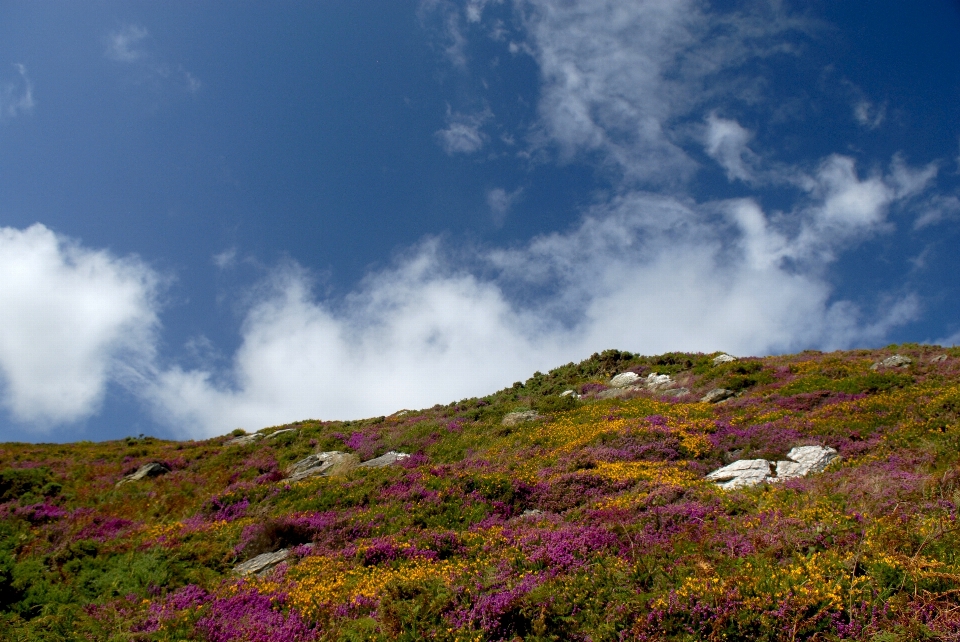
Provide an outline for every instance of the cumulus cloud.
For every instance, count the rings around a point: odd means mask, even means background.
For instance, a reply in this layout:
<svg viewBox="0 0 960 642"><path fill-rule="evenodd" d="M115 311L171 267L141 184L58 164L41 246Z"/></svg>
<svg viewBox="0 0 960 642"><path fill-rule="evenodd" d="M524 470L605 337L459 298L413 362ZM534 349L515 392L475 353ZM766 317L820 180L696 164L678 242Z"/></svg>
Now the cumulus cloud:
<svg viewBox="0 0 960 642"><path fill-rule="evenodd" d="M37 224L26 229L0 228L0 347L0 380L2 384L2 404L16 420L40 426L76 421L97 411L109 381L133 382L139 368L148 366L154 355L154 339L157 323L155 294L158 281L157 274L134 258L118 258L106 252L88 249Z"/></svg>
<svg viewBox="0 0 960 642"><path fill-rule="evenodd" d="M342 418L387 414L404 407L421 407L496 390L509 382L612 346L651 354L673 350L711 351L720 348L739 354L762 354L816 346L830 349L879 340L892 328L915 318L919 308L916 297L888 295L880 311L863 311L849 301L834 301L818 256L836 243L831 230L812 236L825 208L842 218L846 210L831 202L857 186L829 182L864 183L849 176L823 178L830 188L814 194L802 214L810 228L791 235L749 198L706 204L644 192L631 192L590 210L575 230L543 235L518 248L452 252L436 241L425 242L393 266L368 277L344 302L321 300L313 295L307 273L293 265L279 268L268 283L267 293L247 311L241 345L227 370L174 368L160 373L146 393L162 421L204 436L309 417ZM858 222L867 215L850 205Z"/></svg>
<svg viewBox="0 0 960 642"><path fill-rule="evenodd" d="M33 85L23 64L14 64L17 74L17 79L0 84L0 118L14 118L20 115L32 113L35 106L35 100L33 96Z"/></svg>
<svg viewBox="0 0 960 642"><path fill-rule="evenodd" d="M447 122L447 127L434 133L446 153L450 155L459 154L470 154L480 150L486 143L487 137L481 130L484 122L493 115L487 110L470 114L455 113L448 109Z"/></svg>

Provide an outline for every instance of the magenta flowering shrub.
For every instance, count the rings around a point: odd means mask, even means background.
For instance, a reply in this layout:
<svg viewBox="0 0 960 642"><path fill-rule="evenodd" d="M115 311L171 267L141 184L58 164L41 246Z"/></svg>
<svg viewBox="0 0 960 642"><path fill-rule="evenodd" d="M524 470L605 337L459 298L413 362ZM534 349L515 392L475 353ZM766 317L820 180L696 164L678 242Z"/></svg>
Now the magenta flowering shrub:
<svg viewBox="0 0 960 642"><path fill-rule="evenodd" d="M265 595L248 588L233 596L213 599L207 604L204 614L196 623L197 630L202 633L209 642L307 642L317 639L319 633L310 626L296 613L283 613L281 609L286 598L282 593Z"/></svg>
<svg viewBox="0 0 960 642"><path fill-rule="evenodd" d="M140 438L100 444L0 444L0 639L277 640L603 640L816 642L956 639L960 629L960 352L924 346L899 346L914 364L897 372L873 372L869 366L894 350L770 357L732 366L713 366L713 355L672 354L654 358L610 351L529 379L487 397L395 415L345 422L302 421L283 439L228 446L225 439L179 442ZM798 445L832 445L842 457L821 473L726 492L702 477L737 458L782 459ZM392 449L412 455L388 467L348 469L291 483L280 471L314 451L350 449L364 459ZM624 371L667 371L692 392L677 400L639 389L628 398L596 399L609 377ZM282 549L290 551L282 563L261 575L237 577L234 565ZM171 473L117 486L123 474L148 461L164 462ZM741 396L716 405L696 401L734 374ZM520 408L538 408L543 419L505 428L500 418ZM567 389L586 391L586 398L555 401Z"/></svg>

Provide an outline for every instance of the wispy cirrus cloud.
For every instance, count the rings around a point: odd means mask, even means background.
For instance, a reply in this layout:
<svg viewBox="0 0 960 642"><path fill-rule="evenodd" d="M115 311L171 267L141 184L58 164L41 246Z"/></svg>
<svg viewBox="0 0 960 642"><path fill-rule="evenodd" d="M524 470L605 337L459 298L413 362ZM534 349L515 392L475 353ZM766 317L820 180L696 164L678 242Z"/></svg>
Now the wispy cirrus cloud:
<svg viewBox="0 0 960 642"><path fill-rule="evenodd" d="M17 72L17 78L0 83L0 118L11 118L32 113L36 104L33 94L33 85L23 64L18 63L13 65Z"/></svg>
<svg viewBox="0 0 960 642"><path fill-rule="evenodd" d="M469 154L479 151L488 142L488 137L482 130L483 124L492 117L491 111L487 110L471 113L460 113L451 111L448 106L447 126L435 133L436 138L446 153L451 155L458 154Z"/></svg>
<svg viewBox="0 0 960 642"><path fill-rule="evenodd" d="M153 83L173 82L189 93L195 93L201 89L202 83L196 76L181 65L172 66L159 60L149 45L151 37L149 32L145 27L134 24L128 24L108 33L104 40L104 56L110 60L136 69L140 73L140 77Z"/></svg>

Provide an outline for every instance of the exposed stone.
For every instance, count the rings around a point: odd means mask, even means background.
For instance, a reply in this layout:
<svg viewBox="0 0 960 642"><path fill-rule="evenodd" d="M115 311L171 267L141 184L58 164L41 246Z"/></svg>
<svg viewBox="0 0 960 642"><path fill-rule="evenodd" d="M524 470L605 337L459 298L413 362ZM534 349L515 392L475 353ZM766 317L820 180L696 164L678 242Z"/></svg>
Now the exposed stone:
<svg viewBox="0 0 960 642"><path fill-rule="evenodd" d="M170 472L168 468L156 462L152 462L141 466L138 470L131 474L126 476L115 484L118 486L128 482L137 481L147 478L155 477Z"/></svg>
<svg viewBox="0 0 960 642"><path fill-rule="evenodd" d="M538 509L527 509L522 512L521 516L524 517L538 516L543 514L543 511Z"/></svg>
<svg viewBox="0 0 960 642"><path fill-rule="evenodd" d="M734 396L736 394L732 390L721 388L715 388L706 393L700 400L701 403L716 403Z"/></svg>
<svg viewBox="0 0 960 642"><path fill-rule="evenodd" d="M513 426L524 422L537 420L541 417L536 411L530 410L525 411L521 411L509 413L503 417L501 424L505 426Z"/></svg>
<svg viewBox="0 0 960 642"><path fill-rule="evenodd" d="M930 359L931 363L940 363L945 361L948 359L948 355L944 354L942 354Z"/></svg>
<svg viewBox="0 0 960 642"><path fill-rule="evenodd" d="M562 397L573 396L573 398L578 399L580 398L580 394L579 396L574 390L570 389L563 391L559 396Z"/></svg>
<svg viewBox="0 0 960 642"><path fill-rule="evenodd" d="M737 358L731 355L725 353L719 355L713 359L713 365L719 365L725 363L733 362L738 360Z"/></svg>
<svg viewBox="0 0 960 642"><path fill-rule="evenodd" d="M716 482L718 486L726 490L755 485L766 482L772 483L805 476L808 474L822 472L828 464L838 458L838 452L831 447L815 446L794 447L787 455L788 460L774 463L764 459L740 460L732 463L708 474L705 479Z"/></svg>
<svg viewBox="0 0 960 642"><path fill-rule="evenodd" d="M292 553L291 549L287 548L268 553L264 553L233 567L233 572L242 576L264 574L287 559Z"/></svg>
<svg viewBox="0 0 960 642"><path fill-rule="evenodd" d="M378 457L359 464L360 467L367 467L376 468L388 466L402 460L410 457L411 455L394 451L390 451Z"/></svg>
<svg viewBox="0 0 960 642"><path fill-rule="evenodd" d="M911 358L898 354L886 358L873 364L870 369L872 370L876 370L882 367L886 368L901 367L905 367L913 363Z"/></svg>
<svg viewBox="0 0 960 642"><path fill-rule="evenodd" d="M225 445L247 445L255 442L264 437L263 433L254 433L247 435L242 435L231 439L226 442Z"/></svg>
<svg viewBox="0 0 960 642"><path fill-rule="evenodd" d="M599 392L595 395L597 399L602 399L619 398L624 397L631 393L638 392L644 389L640 386L630 386L623 388L610 388Z"/></svg>
<svg viewBox="0 0 960 642"><path fill-rule="evenodd" d="M794 471L801 470L800 474L795 476L803 476L809 473L815 473L822 472L827 466L832 461L838 457L837 451L830 447L816 446L803 446L794 448L786 455L791 462L778 462L778 476L780 476L779 467L780 463L788 464L794 462L802 468L798 469L792 466L784 468Z"/></svg>
<svg viewBox="0 0 960 642"><path fill-rule="evenodd" d="M328 476L342 473L356 467L359 463L359 458L354 454L350 454L339 451L330 451L313 454L291 465L287 470L288 477L286 482L295 482L313 476Z"/></svg>
<svg viewBox="0 0 960 642"><path fill-rule="evenodd" d="M716 470L707 475L705 479L716 482L720 488L727 490L760 484L768 480L771 474L771 463L764 459L754 459L752 460L740 460Z"/></svg>
<svg viewBox="0 0 960 642"><path fill-rule="evenodd" d="M609 385L615 388L623 388L633 384L640 379L639 375L633 372L624 372L613 377L609 383Z"/></svg>
<svg viewBox="0 0 960 642"><path fill-rule="evenodd" d="M272 439L282 434L292 432L294 432L298 429L292 428L287 429L281 429L269 434L267 437L268 439Z"/></svg>
<svg viewBox="0 0 960 642"><path fill-rule="evenodd" d="M676 383L669 375L665 374L650 373L645 380L645 385L648 390L662 390L675 387Z"/></svg>
<svg viewBox="0 0 960 642"><path fill-rule="evenodd" d="M661 396L668 397L678 398L686 395L690 393L689 389L683 387L665 390L661 392Z"/></svg>

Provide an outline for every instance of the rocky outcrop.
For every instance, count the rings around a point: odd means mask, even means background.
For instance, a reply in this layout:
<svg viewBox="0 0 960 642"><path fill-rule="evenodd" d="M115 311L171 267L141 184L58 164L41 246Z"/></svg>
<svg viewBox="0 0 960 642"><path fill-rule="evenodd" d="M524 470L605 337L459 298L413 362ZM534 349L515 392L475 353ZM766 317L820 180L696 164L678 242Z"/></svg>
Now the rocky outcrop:
<svg viewBox="0 0 960 642"><path fill-rule="evenodd" d="M154 477L170 472L168 468L156 462L152 462L142 466L135 472L126 476L115 484L118 486L126 483Z"/></svg>
<svg viewBox="0 0 960 642"><path fill-rule="evenodd" d="M228 446L237 445L245 445L253 443L264 437L262 433L253 433L248 435L240 435L229 440L224 444Z"/></svg>
<svg viewBox="0 0 960 642"><path fill-rule="evenodd" d="M706 393L700 400L701 403L716 403L732 397L735 395L734 391L722 388L715 388Z"/></svg>
<svg viewBox="0 0 960 642"><path fill-rule="evenodd" d="M791 449L787 456L787 460L782 460L775 463L764 459L740 460L709 473L704 479L716 482L721 489L728 490L765 483L772 483L805 476L811 473L821 472L833 461L838 458L838 453L834 448L819 446L802 446Z"/></svg>
<svg viewBox="0 0 960 642"><path fill-rule="evenodd" d="M241 576L255 575L262 576L267 573L281 563L289 559L293 554L293 549L287 548L272 552L264 553L233 567L233 572ZM302 545L307 548L311 548L314 544L309 543Z"/></svg>
<svg viewBox="0 0 960 642"><path fill-rule="evenodd" d="M314 476L328 476L342 473L354 468L360 463L357 455L338 451L328 451L311 455L291 465L287 470L288 477L285 482L294 482Z"/></svg>
<svg viewBox="0 0 960 642"><path fill-rule="evenodd" d="M881 368L893 368L906 367L914 362L908 357L898 354L886 358L873 364L870 369L873 370L877 370Z"/></svg>
<svg viewBox="0 0 960 642"><path fill-rule="evenodd" d="M724 353L719 355L713 359L713 365L719 365L725 363L733 362L738 360L737 358L728 354Z"/></svg>
<svg viewBox="0 0 960 642"><path fill-rule="evenodd" d="M948 355L944 354L942 354L932 358L930 361L932 363L940 363L944 362L948 359Z"/></svg>
<svg viewBox="0 0 960 642"><path fill-rule="evenodd" d="M291 428L287 429L281 429L269 434L266 439L272 439L282 434L293 432L296 432L297 428Z"/></svg>
<svg viewBox="0 0 960 642"><path fill-rule="evenodd" d="M635 375L631 380L641 382L631 385L624 385L601 391L595 396L599 399L621 398L633 393L642 391L657 392L666 395L677 397L690 392L684 388L677 388L677 383L667 374L650 373L646 378L642 378L629 371L611 379L611 386L619 378L628 375ZM626 377L622 381L627 381Z"/></svg>
<svg viewBox="0 0 960 642"><path fill-rule="evenodd" d="M409 458L409 454L402 453L395 451L390 451L376 458L360 463L359 467L379 468L395 464L399 461Z"/></svg>
<svg viewBox="0 0 960 642"><path fill-rule="evenodd" d="M503 417L501 424L505 426L514 426L520 423L540 419L541 417L536 411L530 410L509 413Z"/></svg>
<svg viewBox="0 0 960 642"><path fill-rule="evenodd" d="M580 397L581 396L574 391L575 390L569 389L559 394L561 395L558 396L563 397L571 396L575 399L579 399Z"/></svg>

